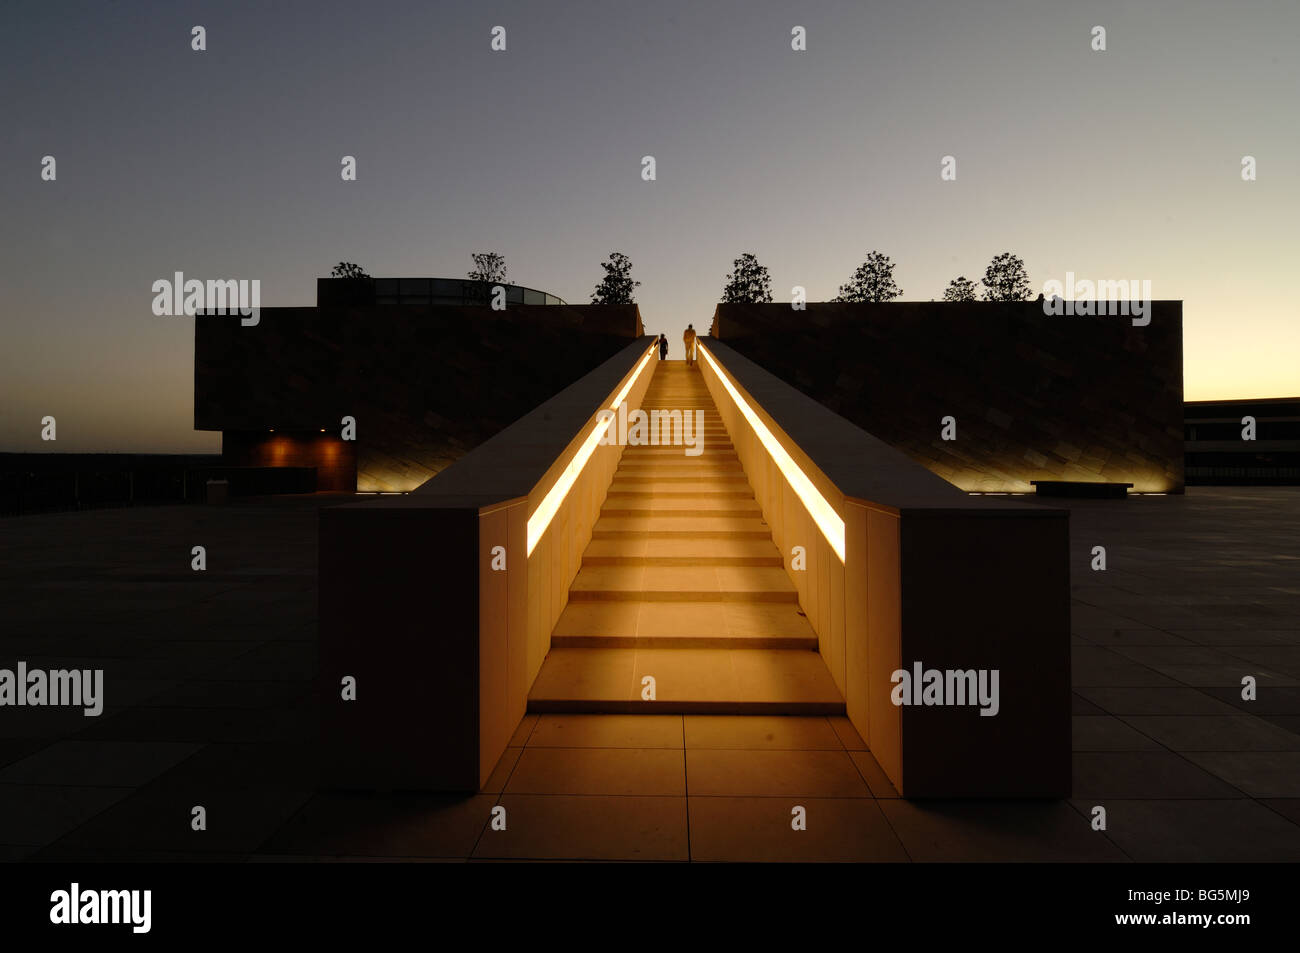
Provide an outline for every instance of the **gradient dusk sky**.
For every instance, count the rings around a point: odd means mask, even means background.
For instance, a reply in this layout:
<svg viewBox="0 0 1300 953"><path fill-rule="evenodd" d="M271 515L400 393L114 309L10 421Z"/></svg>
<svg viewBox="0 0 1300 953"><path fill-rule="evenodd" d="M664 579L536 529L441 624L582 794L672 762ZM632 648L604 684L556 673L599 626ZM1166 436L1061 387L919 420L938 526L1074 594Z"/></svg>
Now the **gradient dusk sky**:
<svg viewBox="0 0 1300 953"><path fill-rule="evenodd" d="M686 322L706 328L733 258L749 250L771 269L777 301L802 284L813 301L830 299L872 248L892 256L904 301L937 299L955 275L979 279L992 256L1006 250L1023 257L1036 292L1048 278L1150 279L1154 298L1184 300L1186 398L1293 396L1300 393L1300 307L1293 287L1300 250L1300 4L1295 0L1011 0L856 2L209 2L7 2L0 13L3 346L0 350L0 450L42 450L40 418L58 418L58 451L218 451L220 434L193 431L193 318L153 316L151 282L163 277L260 278L263 306L314 305L315 281L343 258L378 276L464 276L474 250L503 252L511 280L585 304L611 250L630 255L647 332L666 331L678 351ZM940 181L940 158L951 153L959 163L956 182ZM357 156L358 181L340 180L341 156ZM491 27L507 27L507 52L490 51ZM641 181L641 156L656 156L658 181ZM1258 182L1241 181L1242 156L1257 157ZM792 26L807 27L807 52L790 50ZM42 156L56 156L58 181L41 181ZM207 28L207 52L190 50L193 25ZM1095 24L1107 28L1107 51L1089 49Z"/></svg>

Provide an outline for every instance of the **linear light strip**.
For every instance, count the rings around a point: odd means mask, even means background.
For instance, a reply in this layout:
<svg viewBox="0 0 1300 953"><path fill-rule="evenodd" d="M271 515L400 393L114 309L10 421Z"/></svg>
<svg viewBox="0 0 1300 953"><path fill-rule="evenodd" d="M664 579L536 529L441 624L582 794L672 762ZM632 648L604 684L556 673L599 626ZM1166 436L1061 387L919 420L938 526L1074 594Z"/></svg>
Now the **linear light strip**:
<svg viewBox="0 0 1300 953"><path fill-rule="evenodd" d="M614 419L613 415L606 415L598 422L527 522L527 555L531 554L546 531L567 495ZM643 357L621 390L615 397L609 409L615 413L624 401L649 360L653 352L653 345Z"/></svg>
<svg viewBox="0 0 1300 953"><path fill-rule="evenodd" d="M771 432L761 419L735 388L706 348L697 341L697 346L770 455L829 543L842 563L845 561L845 524L843 520Z"/></svg>

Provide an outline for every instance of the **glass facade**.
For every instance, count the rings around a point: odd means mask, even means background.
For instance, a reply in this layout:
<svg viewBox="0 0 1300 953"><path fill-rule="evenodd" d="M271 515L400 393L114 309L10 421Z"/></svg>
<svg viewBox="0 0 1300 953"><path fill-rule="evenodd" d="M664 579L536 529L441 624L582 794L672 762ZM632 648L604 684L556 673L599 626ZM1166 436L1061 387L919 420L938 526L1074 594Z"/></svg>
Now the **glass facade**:
<svg viewBox="0 0 1300 953"><path fill-rule="evenodd" d="M376 304L433 305L468 305L485 304L490 292L479 283L465 279L425 278L377 278L373 280ZM563 305L567 303L558 297L538 290L506 283L505 287L507 304L548 305Z"/></svg>

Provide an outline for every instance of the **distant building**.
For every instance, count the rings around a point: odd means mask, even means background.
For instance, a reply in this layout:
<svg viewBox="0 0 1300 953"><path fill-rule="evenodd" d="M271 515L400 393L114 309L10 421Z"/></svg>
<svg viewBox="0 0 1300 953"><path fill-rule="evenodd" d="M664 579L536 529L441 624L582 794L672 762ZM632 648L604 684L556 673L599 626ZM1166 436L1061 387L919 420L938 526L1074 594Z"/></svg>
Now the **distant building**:
<svg viewBox="0 0 1300 953"><path fill-rule="evenodd" d="M1184 411L1186 483L1192 485L1300 485L1300 397L1186 402ZM1243 440L1244 417L1253 417L1255 421L1255 440Z"/></svg>
<svg viewBox="0 0 1300 953"><path fill-rule="evenodd" d="M317 306L370 304L387 305L474 306L486 303L486 289L492 286L468 279L432 278L363 278L359 279L317 279ZM563 305L568 304L559 297L543 291L510 284L502 284L507 305Z"/></svg>
<svg viewBox="0 0 1300 953"><path fill-rule="evenodd" d="M263 307L257 325L243 326L239 318L203 313L195 318L195 429L222 432L222 466L246 480L254 469L295 468L312 472L317 491L408 492L616 353L644 331L636 306L569 305L552 293L505 284L505 309L489 308L489 287L471 280L436 278L318 279L316 307Z"/></svg>

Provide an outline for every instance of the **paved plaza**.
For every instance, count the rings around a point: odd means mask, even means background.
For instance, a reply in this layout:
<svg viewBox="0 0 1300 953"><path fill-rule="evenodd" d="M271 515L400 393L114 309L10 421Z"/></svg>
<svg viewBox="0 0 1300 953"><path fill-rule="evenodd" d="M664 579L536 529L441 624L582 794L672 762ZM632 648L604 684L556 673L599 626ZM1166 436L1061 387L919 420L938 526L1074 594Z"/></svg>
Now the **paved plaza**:
<svg viewBox="0 0 1300 953"><path fill-rule="evenodd" d="M528 715L483 793L468 798L319 791L314 775L317 509L352 499L341 495L277 498L219 506L177 505L24 516L0 521L0 667L104 669L103 715L87 718L79 708L0 708L0 858L11 860L442 860L561 859L701 861L1300 861L1300 488L1192 488L1185 495L1072 502L1074 797L1064 801L906 801L899 798L847 720L837 716ZM192 548L206 547L207 571L191 570ZM1090 570L1094 546L1106 547L1107 570ZM1257 700L1242 700L1242 677L1257 680ZM1095 806L1106 808L1106 831L1091 829ZM496 805L506 807L506 830L490 827ZM795 806L806 809L807 830L790 827ZM191 829L195 806L206 809L206 830Z"/></svg>

